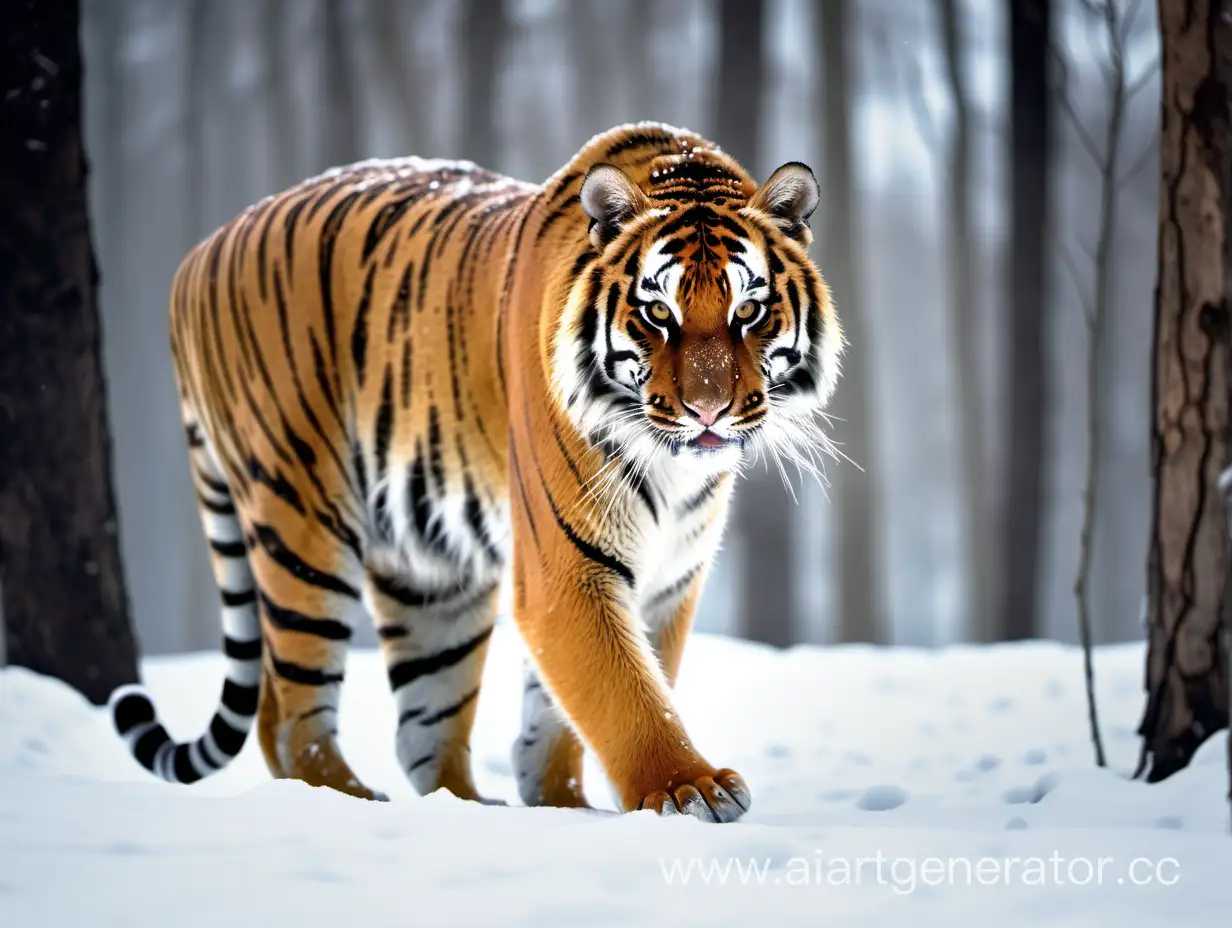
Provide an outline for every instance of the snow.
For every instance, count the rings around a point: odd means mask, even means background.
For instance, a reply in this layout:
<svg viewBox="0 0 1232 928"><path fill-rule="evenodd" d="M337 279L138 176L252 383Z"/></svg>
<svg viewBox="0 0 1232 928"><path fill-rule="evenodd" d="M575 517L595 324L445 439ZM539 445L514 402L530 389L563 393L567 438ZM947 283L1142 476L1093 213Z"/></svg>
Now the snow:
<svg viewBox="0 0 1232 928"><path fill-rule="evenodd" d="M734 640L698 634L685 655L677 707L710 762L737 768L750 784L754 806L742 822L725 826L643 813L615 815L597 765L588 757L586 790L600 812L520 808L508 756L518 728L520 643L503 622L494 635L476 726L475 769L479 789L512 805L488 808L442 795L415 797L393 757L394 711L377 651L353 652L342 702L343 751L367 784L390 793L391 803L369 803L267 776L254 736L230 769L189 788L153 780L130 759L103 713L57 682L14 668L0 671L0 926L289 925L521 925L678 924L682 925L953 924L964 914L1003 928L1045 925L1157 925L1166 918L1192 925L1225 925L1232 902L1232 872L1222 734L1206 743L1191 767L1159 785L1131 780L1141 705L1142 646L1124 644L1096 652L1097 683L1111 769L1094 768L1087 735L1079 652L1065 645L1038 643L931 650L801 647L782 653ZM143 673L173 734L195 737L212 712L224 669L218 654L146 659Z"/></svg>

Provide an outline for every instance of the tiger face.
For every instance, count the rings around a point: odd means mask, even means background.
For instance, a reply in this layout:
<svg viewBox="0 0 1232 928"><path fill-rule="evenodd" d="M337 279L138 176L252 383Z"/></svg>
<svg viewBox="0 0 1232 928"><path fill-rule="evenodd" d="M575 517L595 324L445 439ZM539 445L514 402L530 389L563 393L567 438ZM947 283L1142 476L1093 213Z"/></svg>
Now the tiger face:
<svg viewBox="0 0 1232 928"><path fill-rule="evenodd" d="M823 277L806 253L812 238L807 223L819 200L812 170L800 163L784 164L750 198L724 163L669 155L651 165L648 194L617 167L604 163L589 170L579 198L590 223L591 264L577 277L555 345L554 374L561 400L584 436L647 469L667 457L709 476L760 458L785 459L811 471L814 451L829 444L817 421L836 384L842 337Z"/></svg>

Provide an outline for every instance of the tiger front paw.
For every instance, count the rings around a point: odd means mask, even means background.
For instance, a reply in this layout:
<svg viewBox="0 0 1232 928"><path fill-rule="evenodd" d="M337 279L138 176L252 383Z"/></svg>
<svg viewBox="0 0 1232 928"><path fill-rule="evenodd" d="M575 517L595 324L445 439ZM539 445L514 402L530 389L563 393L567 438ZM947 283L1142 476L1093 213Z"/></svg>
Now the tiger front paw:
<svg viewBox="0 0 1232 928"><path fill-rule="evenodd" d="M661 816L688 814L707 822L724 823L737 821L751 806L751 796L743 778L733 770L723 769L647 794L636 808L653 810Z"/></svg>

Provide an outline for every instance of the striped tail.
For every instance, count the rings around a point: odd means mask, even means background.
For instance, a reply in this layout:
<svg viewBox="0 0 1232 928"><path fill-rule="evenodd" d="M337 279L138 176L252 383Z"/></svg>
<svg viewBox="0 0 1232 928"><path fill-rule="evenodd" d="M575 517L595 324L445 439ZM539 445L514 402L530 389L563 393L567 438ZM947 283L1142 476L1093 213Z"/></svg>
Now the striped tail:
<svg viewBox="0 0 1232 928"><path fill-rule="evenodd" d="M115 690L108 701L114 726L139 764L166 781L185 784L195 782L222 769L239 754L253 725L258 707L262 668L262 643L254 582L241 529L228 486L211 460L197 426L189 425L188 435L200 513L211 553L214 574L220 588L222 604L223 649L228 667L219 705L206 732L193 742L175 743L159 719L149 693L140 685L126 685Z"/></svg>
<svg viewBox="0 0 1232 928"><path fill-rule="evenodd" d="M174 741L158 718L153 701L142 685L126 685L114 691L109 701L113 724L135 758L142 766L166 781L184 784L192 783L211 775L229 764L240 752L252 727L258 704L261 652L261 640L242 642L227 638L228 675L222 690L220 703L207 730L196 741L180 743Z"/></svg>

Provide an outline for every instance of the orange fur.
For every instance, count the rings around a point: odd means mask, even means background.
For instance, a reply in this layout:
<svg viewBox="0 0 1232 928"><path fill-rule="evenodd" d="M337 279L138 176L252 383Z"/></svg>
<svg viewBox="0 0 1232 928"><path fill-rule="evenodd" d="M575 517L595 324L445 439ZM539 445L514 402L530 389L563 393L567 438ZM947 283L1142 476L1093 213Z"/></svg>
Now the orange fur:
<svg viewBox="0 0 1232 928"><path fill-rule="evenodd" d="M197 486L227 608L228 648L240 673L261 653L259 740L272 773L373 798L343 760L336 743L336 710L350 628L366 612L377 622L399 708L399 754L416 787L478 799L470 773L468 744L502 569L511 558L515 621L532 659L522 756L528 802L581 805L581 744L594 748L625 810L643 807L729 821L748 807L748 790L736 773L712 765L692 742L669 696L731 494L731 467L693 478L688 463L660 487L652 465L623 461L617 439L599 440L578 397L584 386L569 369L600 315L615 338L633 337L646 353L644 383L658 448L730 409L734 448L776 413L767 354L776 344L796 380L782 389L825 403L841 338L824 282L806 256L808 205L789 184L770 182L761 190L737 164L699 136L656 124L638 124L597 136L542 187L518 183L469 165L409 159L344 167L257 203L196 247L184 260L171 287L171 342ZM660 336L642 301L619 295L642 285L627 274L666 226L693 206L703 206L700 234L681 224L680 329ZM115 716L143 762L172 779L207 775L225 749L179 746L149 734L153 710L120 701ZM740 281L754 287L758 267L771 279L763 315L745 331L730 306ZM248 681L223 697L241 744L258 686ZM696 548L696 560L678 580L655 571ZM656 609L666 616L656 631L641 624ZM795 169L787 179L804 185L812 176ZM691 518L698 527L674 535Z"/></svg>

